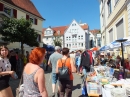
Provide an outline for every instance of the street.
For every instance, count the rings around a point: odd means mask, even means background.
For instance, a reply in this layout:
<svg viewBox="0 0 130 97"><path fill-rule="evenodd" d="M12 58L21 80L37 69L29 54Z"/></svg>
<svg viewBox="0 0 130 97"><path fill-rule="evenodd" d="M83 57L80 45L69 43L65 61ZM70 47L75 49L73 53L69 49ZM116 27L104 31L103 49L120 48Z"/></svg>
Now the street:
<svg viewBox="0 0 130 97"><path fill-rule="evenodd" d="M81 97L81 84L82 80L81 82L81 76L80 76L75 73L76 74L73 74L74 76L73 89L72 93L72 97ZM50 73L51 75L50 69L49 72L45 72L46 86L49 97L52 93L51 82L51 78ZM10 85L12 89L14 96L15 97L15 93L16 89L17 88L19 83L19 79L15 80L16 79L11 79L10 81ZM57 90L57 89L56 88L56 90Z"/></svg>

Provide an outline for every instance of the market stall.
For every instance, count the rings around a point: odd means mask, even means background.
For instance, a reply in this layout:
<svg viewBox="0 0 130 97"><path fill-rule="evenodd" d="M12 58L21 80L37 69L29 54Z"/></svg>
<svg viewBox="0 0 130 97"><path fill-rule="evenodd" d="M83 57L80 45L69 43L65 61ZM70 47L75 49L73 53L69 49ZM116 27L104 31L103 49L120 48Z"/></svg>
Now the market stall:
<svg viewBox="0 0 130 97"><path fill-rule="evenodd" d="M126 70L125 74L126 78L127 79L123 79L123 72L122 68L118 69L114 69L107 66L96 66L95 68L94 66L94 70L95 71L88 73L87 77L88 76L86 80L87 92L89 97L94 97L92 96L101 97L99 96L106 97L129 97L130 93L130 71Z"/></svg>

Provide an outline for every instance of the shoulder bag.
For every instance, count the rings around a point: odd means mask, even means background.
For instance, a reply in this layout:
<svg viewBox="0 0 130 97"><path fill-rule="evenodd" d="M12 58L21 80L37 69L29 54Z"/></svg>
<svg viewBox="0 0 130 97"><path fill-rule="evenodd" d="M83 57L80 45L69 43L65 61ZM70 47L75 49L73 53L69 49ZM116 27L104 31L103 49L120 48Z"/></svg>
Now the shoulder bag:
<svg viewBox="0 0 130 97"><path fill-rule="evenodd" d="M24 89L23 78L23 72L22 74L18 88L16 90L16 97L23 97L24 93Z"/></svg>

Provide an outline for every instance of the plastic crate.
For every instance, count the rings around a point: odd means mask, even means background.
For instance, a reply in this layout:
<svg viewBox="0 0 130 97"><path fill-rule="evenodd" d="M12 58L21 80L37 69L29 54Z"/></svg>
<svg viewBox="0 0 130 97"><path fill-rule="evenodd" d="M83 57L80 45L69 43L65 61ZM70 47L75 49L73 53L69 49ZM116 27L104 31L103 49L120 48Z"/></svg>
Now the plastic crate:
<svg viewBox="0 0 130 97"><path fill-rule="evenodd" d="M90 94L97 94L101 95L102 93L102 86L95 83L88 83L87 86L87 93Z"/></svg>

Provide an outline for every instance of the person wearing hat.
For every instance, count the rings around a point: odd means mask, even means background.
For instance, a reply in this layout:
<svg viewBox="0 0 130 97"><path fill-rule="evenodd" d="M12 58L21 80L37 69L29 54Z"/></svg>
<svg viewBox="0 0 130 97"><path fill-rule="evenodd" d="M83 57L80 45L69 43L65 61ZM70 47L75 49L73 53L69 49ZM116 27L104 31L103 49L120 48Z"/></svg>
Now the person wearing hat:
<svg viewBox="0 0 130 97"><path fill-rule="evenodd" d="M55 97L55 94L56 84L58 80L58 74L56 72L56 67L57 61L63 57L61 53L60 55L61 51L61 47L57 46L55 46L55 51L49 58L48 64L51 68L52 66L52 93L51 97ZM59 90L59 85L58 87L58 92Z"/></svg>

